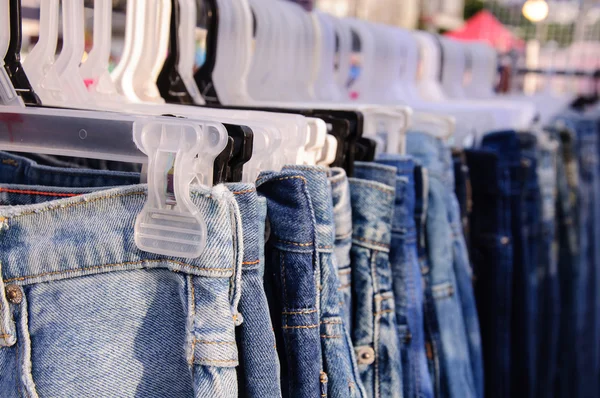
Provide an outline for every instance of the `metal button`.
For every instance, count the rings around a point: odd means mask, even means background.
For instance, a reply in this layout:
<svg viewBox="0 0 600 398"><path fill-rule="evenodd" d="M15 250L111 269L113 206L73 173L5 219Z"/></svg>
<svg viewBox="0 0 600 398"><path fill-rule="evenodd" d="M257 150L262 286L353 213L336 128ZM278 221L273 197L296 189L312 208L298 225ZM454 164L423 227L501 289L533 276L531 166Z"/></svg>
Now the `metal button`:
<svg viewBox="0 0 600 398"><path fill-rule="evenodd" d="M503 236L500 241L502 245L506 245L510 242L510 238L505 236Z"/></svg>
<svg viewBox="0 0 600 398"><path fill-rule="evenodd" d="M363 347L357 348L357 361L359 365L370 365L374 362L375 358L375 354L373 348L366 346L367 347Z"/></svg>
<svg viewBox="0 0 600 398"><path fill-rule="evenodd" d="M413 337L411 333L409 332L408 331L404 337L405 344L409 344L411 342Z"/></svg>
<svg viewBox="0 0 600 398"><path fill-rule="evenodd" d="M6 296L8 301L13 304L20 304L23 298L23 292L21 288L19 286L15 285L9 285L7 286L6 287Z"/></svg>

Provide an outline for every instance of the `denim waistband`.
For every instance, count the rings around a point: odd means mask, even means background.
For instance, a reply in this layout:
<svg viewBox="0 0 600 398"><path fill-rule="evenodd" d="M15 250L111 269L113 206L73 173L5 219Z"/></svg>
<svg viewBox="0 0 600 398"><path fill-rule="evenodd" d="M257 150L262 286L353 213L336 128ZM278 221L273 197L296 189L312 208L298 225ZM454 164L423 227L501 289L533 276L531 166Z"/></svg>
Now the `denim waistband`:
<svg viewBox="0 0 600 398"><path fill-rule="evenodd" d="M335 238L334 231L334 218L332 204L331 190L329 185L327 168L319 166L308 166L291 165L283 167L286 172L288 170L305 177L315 218L317 248L321 251L333 252Z"/></svg>
<svg viewBox="0 0 600 398"><path fill-rule="evenodd" d="M41 165L34 161L25 157L4 152L0 152L0 183L7 184L17 184L41 186L50 186L70 188L78 188L82 187L95 188L103 188L115 186L134 185L140 183L140 174L135 172L128 172L72 168Z"/></svg>
<svg viewBox="0 0 600 398"><path fill-rule="evenodd" d="M353 215L353 237L358 240L360 245L372 246L376 250L388 252L391 239L391 226L393 215L393 208L395 197L395 168L387 166L363 162L355 162L354 178L349 178L352 194L353 208L370 209Z"/></svg>
<svg viewBox="0 0 600 398"><path fill-rule="evenodd" d="M377 162L383 164L390 166L395 167L397 171L396 176L396 194L394 218L392 224L392 230L396 232L400 232L408 236L413 236L416 234L414 217L415 207L415 185L414 180L415 162L409 157L395 155L383 154L378 157Z"/></svg>
<svg viewBox="0 0 600 398"><path fill-rule="evenodd" d="M261 223L260 215L265 213L266 209L261 209L261 207L266 207L266 202L264 198L259 198L254 184L246 183L231 183L226 185L235 197L240 211L242 225L244 254L242 263L244 270L247 270L259 268L260 250L260 241L264 240L264 215Z"/></svg>
<svg viewBox="0 0 600 398"><path fill-rule="evenodd" d="M331 168L329 172L329 180L331 187L334 219L335 223L335 235L336 239L343 239L352 236L352 215L350 199L350 190L347 176L345 170L341 168Z"/></svg>
<svg viewBox="0 0 600 398"><path fill-rule="evenodd" d="M286 170L277 173L271 172L260 173L256 185L260 192L268 190L270 197L268 207L267 216L288 214L290 217L279 217L278 223L268 223L270 230L270 241L281 249L289 251L313 252L316 238L315 234L312 205L309 194L307 179L292 170Z"/></svg>
<svg viewBox="0 0 600 398"><path fill-rule="evenodd" d="M454 183L453 166L450 148L440 139L424 133L416 132L410 132L406 137L406 152L428 169L428 173L430 177L438 178L443 184L449 192L454 192Z"/></svg>
<svg viewBox="0 0 600 398"><path fill-rule="evenodd" d="M148 188L144 185L117 188L81 195L63 198L64 188L43 187L45 195L59 194L56 200L26 206L8 206L0 208L0 253L1 275L0 284L10 284L25 285L103 273L148 268L164 268L191 275L215 278L227 278L232 280L230 292L232 313L236 315L240 291L241 266L243 249L239 210L232 193L221 185L210 189L194 188L191 194L193 202L205 219L207 228L207 242L204 251L196 258L177 258L157 255L139 250L134 242L134 227L136 218L146 201ZM6 330L11 330L9 314L0 312L0 325ZM31 191L41 191L42 187L29 187L21 195L31 195ZM4 342L11 345L10 331ZM2 295L2 307L8 308Z"/></svg>

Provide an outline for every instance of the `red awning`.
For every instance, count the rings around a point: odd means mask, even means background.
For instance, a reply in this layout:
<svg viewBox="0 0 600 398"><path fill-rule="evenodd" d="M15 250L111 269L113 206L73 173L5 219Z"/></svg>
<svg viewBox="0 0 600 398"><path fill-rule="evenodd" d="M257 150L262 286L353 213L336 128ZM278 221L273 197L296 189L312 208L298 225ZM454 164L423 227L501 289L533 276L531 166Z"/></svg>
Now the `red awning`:
<svg viewBox="0 0 600 398"><path fill-rule="evenodd" d="M469 19L461 29L445 33L446 36L460 40L469 41L484 41L486 42L501 52L505 52L512 49L521 50L525 47L524 41L518 38L501 23L497 20L493 14L486 10L482 10Z"/></svg>

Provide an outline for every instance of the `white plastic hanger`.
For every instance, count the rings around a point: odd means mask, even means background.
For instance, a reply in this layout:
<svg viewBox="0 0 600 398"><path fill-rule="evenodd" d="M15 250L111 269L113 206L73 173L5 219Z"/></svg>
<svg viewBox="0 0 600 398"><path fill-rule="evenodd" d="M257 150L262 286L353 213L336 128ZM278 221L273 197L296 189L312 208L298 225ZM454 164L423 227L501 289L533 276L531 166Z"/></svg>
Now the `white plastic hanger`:
<svg viewBox="0 0 600 398"><path fill-rule="evenodd" d="M180 14L180 25L178 30L180 51L179 54L179 61L177 67L180 76L186 88L188 93L193 100L195 104L204 105L205 102L198 89L193 76L193 71L195 60L196 46L195 39L196 17L197 13L196 0L179 0Z"/></svg>

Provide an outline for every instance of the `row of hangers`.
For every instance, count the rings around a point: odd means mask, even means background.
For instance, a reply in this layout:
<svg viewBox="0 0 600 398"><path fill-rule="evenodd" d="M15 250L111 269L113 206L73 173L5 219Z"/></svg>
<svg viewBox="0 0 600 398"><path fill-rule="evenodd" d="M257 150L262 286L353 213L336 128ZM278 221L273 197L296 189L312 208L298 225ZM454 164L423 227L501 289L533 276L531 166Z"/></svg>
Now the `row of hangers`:
<svg viewBox="0 0 600 398"><path fill-rule="evenodd" d="M41 0L39 42L21 63L21 0L0 0L0 59L5 61L0 73L0 146L4 150L147 163L148 199L135 225L136 243L141 250L179 257L198 257L206 242L206 223L190 199L190 187L196 183L209 186L222 182L254 182L261 171L281 169L286 163L344 167L351 176L354 160L373 160L377 152L404 153L404 135L409 128L469 146L491 130L528 128L541 107L524 98L501 99L493 91L497 59L494 51L482 44L466 45L426 33L403 30L353 19L340 19L318 12L308 13L294 3L276 0L127 0L125 44L121 59L111 74L108 69L111 43L112 0L94 0L93 46L84 63L84 0ZM197 18L202 11L207 18L206 61L194 72L195 33ZM349 91L347 84L355 42L360 42L361 72ZM62 21L62 51L56 55L59 27ZM472 81L462 84L468 58Z"/></svg>

